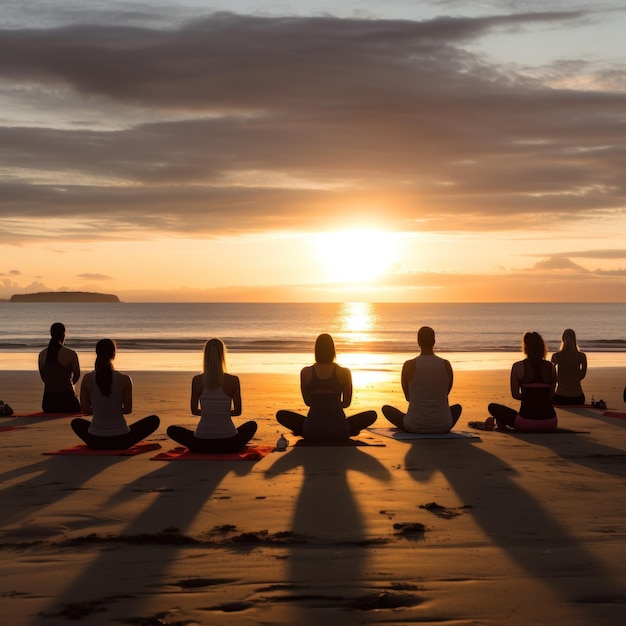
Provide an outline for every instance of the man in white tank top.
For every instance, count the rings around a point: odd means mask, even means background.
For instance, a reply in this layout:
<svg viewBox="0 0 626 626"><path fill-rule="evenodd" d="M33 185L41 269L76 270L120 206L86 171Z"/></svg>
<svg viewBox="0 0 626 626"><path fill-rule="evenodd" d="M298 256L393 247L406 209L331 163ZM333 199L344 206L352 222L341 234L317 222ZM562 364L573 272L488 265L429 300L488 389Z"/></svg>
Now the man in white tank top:
<svg viewBox="0 0 626 626"><path fill-rule="evenodd" d="M401 382L405 397L410 404L406 414L392 406L386 405L382 407L382 412L389 421L402 430L409 432L429 434L444 433L450 431L460 416L462 408L458 403L449 407L448 396L453 384L453 372L450 363L434 354L435 334L431 327L421 327L418 332L419 356L404 363L401 376Z"/></svg>

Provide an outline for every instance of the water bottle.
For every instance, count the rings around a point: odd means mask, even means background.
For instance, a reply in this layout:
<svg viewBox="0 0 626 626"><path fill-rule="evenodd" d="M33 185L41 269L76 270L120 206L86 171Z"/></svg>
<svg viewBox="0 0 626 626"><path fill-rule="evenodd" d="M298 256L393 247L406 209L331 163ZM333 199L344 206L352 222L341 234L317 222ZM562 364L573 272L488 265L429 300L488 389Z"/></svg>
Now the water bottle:
<svg viewBox="0 0 626 626"><path fill-rule="evenodd" d="M281 434L277 441L276 446L277 451L285 451L289 443L282 433Z"/></svg>

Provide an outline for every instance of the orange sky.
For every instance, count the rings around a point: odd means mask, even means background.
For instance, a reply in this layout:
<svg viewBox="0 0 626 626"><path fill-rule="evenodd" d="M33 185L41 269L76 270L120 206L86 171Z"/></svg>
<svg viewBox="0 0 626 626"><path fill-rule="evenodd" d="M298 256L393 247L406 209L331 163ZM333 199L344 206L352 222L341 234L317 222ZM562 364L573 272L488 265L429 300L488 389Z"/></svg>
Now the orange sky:
<svg viewBox="0 0 626 626"><path fill-rule="evenodd" d="M131 14L125 2L46 2L34 23L31 3L9 3L0 24L0 296L48 290L85 290L115 293L127 301L203 300L542 301L626 301L626 201L624 173L626 90L623 38L626 10L616 1L577 11L558 0L525 3L525 12L515 10L516 3L396 2L342 3L340 12L322 2L280 3L231 2L222 6L237 13L213 13L220 4L189 0L174 4L139 2Z"/></svg>

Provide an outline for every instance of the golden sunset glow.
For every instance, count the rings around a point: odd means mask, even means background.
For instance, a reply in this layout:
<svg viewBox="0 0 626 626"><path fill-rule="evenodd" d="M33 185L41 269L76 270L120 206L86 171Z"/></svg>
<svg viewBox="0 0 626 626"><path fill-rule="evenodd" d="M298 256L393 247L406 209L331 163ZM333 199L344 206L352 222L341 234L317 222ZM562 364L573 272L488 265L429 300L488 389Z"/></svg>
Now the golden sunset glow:
<svg viewBox="0 0 626 626"><path fill-rule="evenodd" d="M325 266L328 280L334 282L351 282L356 283L370 281L377 279L386 273L395 262L394 235L384 230L378 229L352 229L328 233L321 233L315 237L316 245L320 261Z"/></svg>
<svg viewBox="0 0 626 626"><path fill-rule="evenodd" d="M375 322L374 310L371 303L359 302L348 302L343 305L341 321L342 331L358 337L358 341L362 342L367 340L368 335L374 326Z"/></svg>
<svg viewBox="0 0 626 626"><path fill-rule="evenodd" d="M46 0L45 11L32 11L32 2L12 1L0 15L0 300L26 293L69 290L114 293L123 301L320 302L373 301L402 302L581 301L626 300L626 199L619 157L624 145L626 9L618 0L581 4L581 10L564 10L564 0L516 2L368 2L364 19L360 3L223 1L73 0Z"/></svg>
<svg viewBox="0 0 626 626"><path fill-rule="evenodd" d="M366 346L373 341L373 331L377 325L377 319L374 304L367 302L349 302L342 305L340 324L340 330L337 334L337 339L343 346L351 344L359 344ZM387 381L396 374L381 366L381 356L375 351L367 351L357 352L349 351L340 353L340 362L351 369L355 386L361 387Z"/></svg>

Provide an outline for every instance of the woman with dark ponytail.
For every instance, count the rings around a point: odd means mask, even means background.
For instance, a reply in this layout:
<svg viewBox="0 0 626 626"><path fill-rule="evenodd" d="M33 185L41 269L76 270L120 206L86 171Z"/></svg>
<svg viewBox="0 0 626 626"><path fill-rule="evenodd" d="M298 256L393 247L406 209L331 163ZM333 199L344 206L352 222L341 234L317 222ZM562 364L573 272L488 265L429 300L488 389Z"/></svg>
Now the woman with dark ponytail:
<svg viewBox="0 0 626 626"><path fill-rule="evenodd" d="M211 339L205 344L204 355L203 372L192 379L191 402L191 414L201 417L195 431L179 426L169 426L166 432L170 438L196 453L205 453L222 454L238 452L252 439L257 429L257 424L253 421L247 422L236 428L231 418L242 414L242 404L239 378L226 372L225 354L226 350L224 343L219 339Z"/></svg>
<svg viewBox="0 0 626 626"><path fill-rule="evenodd" d="M78 357L75 351L64 346L65 336L65 326L59 322L55 322L50 329L51 338L47 347L39 355L38 363L40 375L44 383L44 391L42 403L42 408L45 413L80 413L81 409L74 387L80 377L80 369Z"/></svg>
<svg viewBox="0 0 626 626"><path fill-rule="evenodd" d="M121 450L129 448L151 434L159 427L160 421L157 415L151 415L128 426L124 415L132 413L132 381L130 377L114 370L113 366L116 350L115 342L110 339L101 339L96 346L96 358L94 371L86 374L81 385L80 402L83 413L93 416L91 422L82 418L75 418L70 425L77 435L89 448L97 450Z"/></svg>

